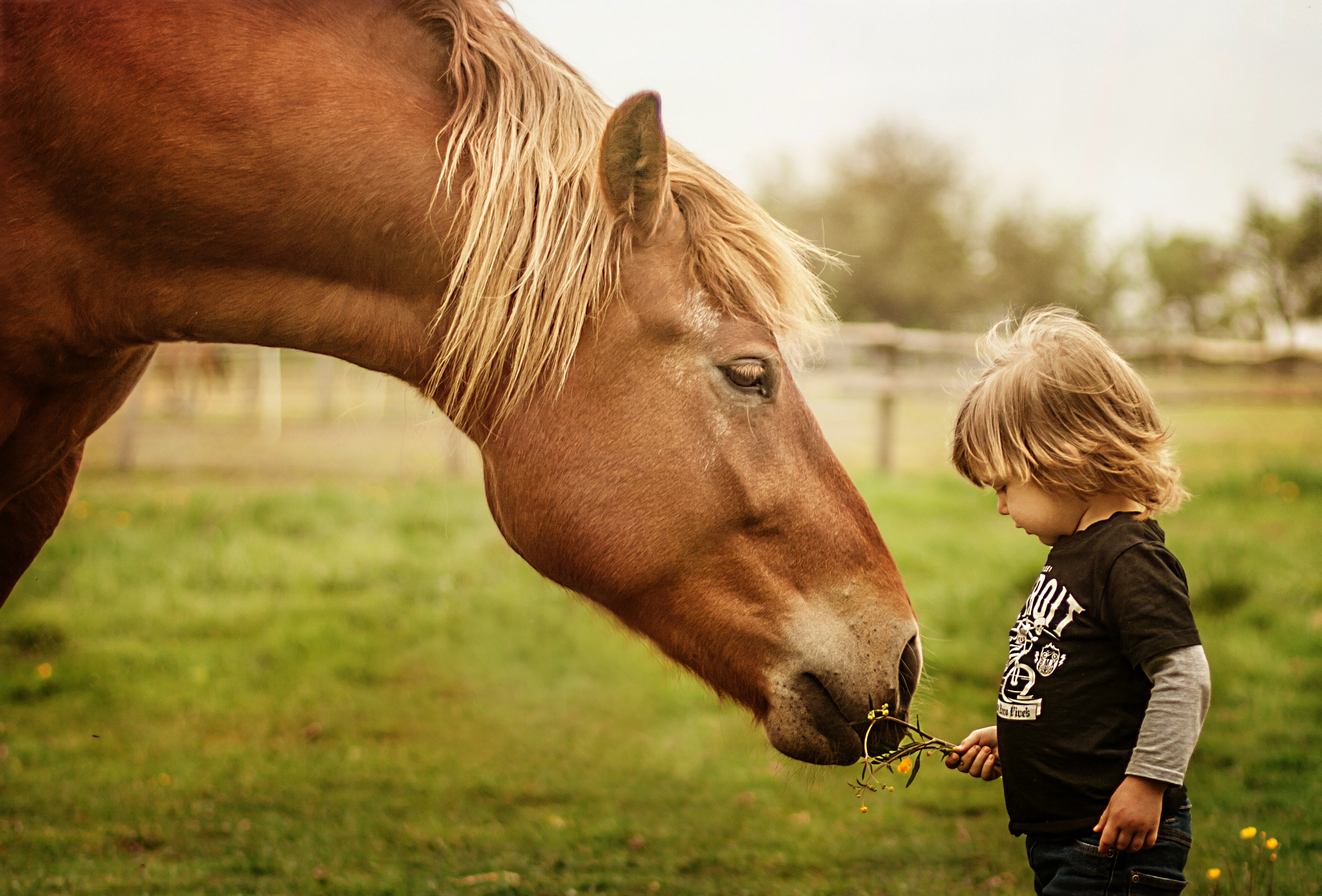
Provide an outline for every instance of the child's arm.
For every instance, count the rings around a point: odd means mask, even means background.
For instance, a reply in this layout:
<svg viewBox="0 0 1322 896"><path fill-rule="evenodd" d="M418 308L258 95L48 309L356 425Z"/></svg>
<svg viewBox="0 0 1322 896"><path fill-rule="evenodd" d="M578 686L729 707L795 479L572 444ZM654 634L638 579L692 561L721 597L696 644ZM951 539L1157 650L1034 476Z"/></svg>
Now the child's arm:
<svg viewBox="0 0 1322 896"><path fill-rule="evenodd" d="M1180 784L1196 744L1210 701L1211 681L1206 657L1202 645L1193 645L1154 657L1143 664L1143 670L1152 682L1152 688L1137 742L1126 770L1127 774Z"/></svg>
<svg viewBox="0 0 1322 896"><path fill-rule="evenodd" d="M1210 674L1202 647L1197 645L1179 649L1149 660L1142 667L1153 683L1148 706L1125 778L1113 795L1094 831L1101 831L1100 846L1103 850L1137 851L1154 846L1161 819L1162 799L1168 786L1181 784L1210 701Z"/></svg>
<svg viewBox="0 0 1322 896"><path fill-rule="evenodd" d="M1001 773L997 743L997 730L995 726L974 730L960 743L955 752L947 755L944 761L947 767L990 781L1000 777Z"/></svg>

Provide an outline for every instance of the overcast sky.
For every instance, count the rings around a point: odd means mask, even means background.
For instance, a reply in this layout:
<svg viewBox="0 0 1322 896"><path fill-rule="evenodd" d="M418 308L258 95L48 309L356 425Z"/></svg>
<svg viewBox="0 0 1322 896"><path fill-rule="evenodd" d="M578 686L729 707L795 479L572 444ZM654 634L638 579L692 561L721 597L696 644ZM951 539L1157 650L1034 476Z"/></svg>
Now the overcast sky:
<svg viewBox="0 0 1322 896"><path fill-rule="evenodd" d="M1096 212L1100 232L1110 240L1178 227L1228 234L1234 229L1250 191L1280 204L1296 200L1306 183L1291 163L1299 150L1322 145L1322 0L675 0L509 0L519 20L581 71L613 104L643 88L661 92L666 131L745 189L752 190L781 154L793 157L807 174L821 170L829 152L881 121L903 121L957 150L973 183L999 203L1030 195L1044 208Z"/></svg>

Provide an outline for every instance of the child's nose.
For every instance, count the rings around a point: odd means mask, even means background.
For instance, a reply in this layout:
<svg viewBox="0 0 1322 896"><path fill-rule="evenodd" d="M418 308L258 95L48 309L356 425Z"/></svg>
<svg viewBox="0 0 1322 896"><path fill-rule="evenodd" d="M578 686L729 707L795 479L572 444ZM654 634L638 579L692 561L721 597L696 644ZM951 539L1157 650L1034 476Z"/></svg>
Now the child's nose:
<svg viewBox="0 0 1322 896"><path fill-rule="evenodd" d="M1004 495L998 495L997 512L1001 515L1008 515L1008 509Z"/></svg>

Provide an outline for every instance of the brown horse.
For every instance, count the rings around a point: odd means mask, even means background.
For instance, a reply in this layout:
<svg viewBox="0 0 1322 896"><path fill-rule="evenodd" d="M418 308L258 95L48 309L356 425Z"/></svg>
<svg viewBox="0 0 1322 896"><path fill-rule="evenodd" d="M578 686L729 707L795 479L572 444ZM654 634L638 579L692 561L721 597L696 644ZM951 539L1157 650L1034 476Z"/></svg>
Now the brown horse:
<svg viewBox="0 0 1322 896"><path fill-rule="evenodd" d="M0 595L7 595L56 526L69 497L85 439L123 403L161 341L252 343L321 352L400 378L425 392L483 449L488 504L508 543L541 573L601 604L758 718L779 751L815 763L849 763L861 756L860 721L884 702L902 716L920 666L916 621L896 568L863 501L826 445L792 378L786 355L827 312L811 267L821 256L662 134L657 96L640 93L612 113L572 70L488 0L89 0L80 3L7 1L0 5L4 97L0 150Z"/></svg>

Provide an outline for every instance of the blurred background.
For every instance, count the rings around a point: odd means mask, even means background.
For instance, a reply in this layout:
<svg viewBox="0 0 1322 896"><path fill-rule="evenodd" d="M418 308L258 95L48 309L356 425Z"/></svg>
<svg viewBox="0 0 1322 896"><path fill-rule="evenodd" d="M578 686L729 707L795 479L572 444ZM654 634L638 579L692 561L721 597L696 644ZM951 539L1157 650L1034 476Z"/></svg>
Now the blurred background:
<svg viewBox="0 0 1322 896"><path fill-rule="evenodd" d="M1006 835L1000 791L927 767L910 789L854 797L855 769L807 769L773 754L744 711L724 703L590 606L540 579L505 546L485 510L477 449L403 385L334 360L271 348L167 344L125 407L92 439L66 519L0 614L0 888L36 893L405 893L980 894L1029 890L1021 843ZM797 380L888 539L923 627L926 669L918 704L924 727L953 741L989 719L1009 627L1044 552L994 513L994 501L948 471L945 438L982 329L1007 314L1050 303L1071 306L1097 325L1153 386L1195 499L1163 524L1186 569L1215 680L1214 706L1189 775L1199 824L1188 892L1322 893L1322 779L1316 773L1322 713L1322 84L1322 6L1312 2L1108 3L963 0L816 2L514 0L513 12L615 103L641 88L661 91L667 132L848 265L825 272L842 323Z"/></svg>

